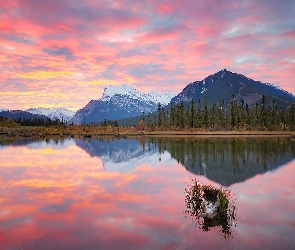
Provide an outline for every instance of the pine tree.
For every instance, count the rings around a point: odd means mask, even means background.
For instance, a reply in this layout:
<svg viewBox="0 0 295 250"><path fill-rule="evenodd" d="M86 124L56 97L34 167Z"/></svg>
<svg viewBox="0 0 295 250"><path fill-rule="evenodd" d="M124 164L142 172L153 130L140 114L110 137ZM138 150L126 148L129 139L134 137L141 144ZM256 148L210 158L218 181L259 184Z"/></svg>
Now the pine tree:
<svg viewBox="0 0 295 250"><path fill-rule="evenodd" d="M294 131L295 129L295 107L293 103L289 109L289 119L290 127L291 131Z"/></svg>
<svg viewBox="0 0 295 250"><path fill-rule="evenodd" d="M199 98L198 102L197 113L196 122L196 126L197 128L201 128L202 124L202 112L201 101Z"/></svg>
<svg viewBox="0 0 295 250"><path fill-rule="evenodd" d="M186 123L185 119L186 121L185 117L184 104L182 101L179 107L179 126L182 130L185 126L185 121Z"/></svg>
<svg viewBox="0 0 295 250"><path fill-rule="evenodd" d="M159 102L157 112L158 116L157 123L158 127L161 127L162 125L163 119L162 114L162 110L161 105Z"/></svg>
<svg viewBox="0 0 295 250"><path fill-rule="evenodd" d="M260 107L260 125L264 127L266 127L266 108L265 106L266 100L264 95L262 95L262 97Z"/></svg>
<svg viewBox="0 0 295 250"><path fill-rule="evenodd" d="M232 95L231 105L230 109L231 119L231 127L233 130L236 126L238 121L237 122L238 107L237 100L235 96L236 95Z"/></svg>
<svg viewBox="0 0 295 250"><path fill-rule="evenodd" d="M225 127L225 114L224 101L222 100L220 100L220 106L218 110L218 128L220 129L224 129Z"/></svg>
<svg viewBox="0 0 295 250"><path fill-rule="evenodd" d="M209 114L207 105L207 98L205 95L204 100L204 108L202 114L202 123L203 127L207 130L209 125L209 116L208 118Z"/></svg>
<svg viewBox="0 0 295 250"><path fill-rule="evenodd" d="M174 129L175 127L175 125L176 121L175 123L176 118L175 109L170 102L170 108L169 121L169 125L170 129Z"/></svg>
<svg viewBox="0 0 295 250"><path fill-rule="evenodd" d="M196 106L194 100L192 99L190 103L189 118L189 126L190 128L194 128L195 127L196 113Z"/></svg>

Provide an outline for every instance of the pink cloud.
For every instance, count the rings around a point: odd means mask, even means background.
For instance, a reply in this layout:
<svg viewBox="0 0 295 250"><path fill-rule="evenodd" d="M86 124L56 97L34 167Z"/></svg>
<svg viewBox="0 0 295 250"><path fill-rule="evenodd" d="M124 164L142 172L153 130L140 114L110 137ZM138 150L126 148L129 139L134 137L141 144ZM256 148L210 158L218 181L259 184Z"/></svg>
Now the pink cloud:
<svg viewBox="0 0 295 250"><path fill-rule="evenodd" d="M295 38L295 30L288 30L290 31L285 31L285 32L281 34L281 36L286 37Z"/></svg>
<svg viewBox="0 0 295 250"><path fill-rule="evenodd" d="M161 14L166 14L172 12L172 8L167 4L160 4L156 7L158 7L158 12Z"/></svg>

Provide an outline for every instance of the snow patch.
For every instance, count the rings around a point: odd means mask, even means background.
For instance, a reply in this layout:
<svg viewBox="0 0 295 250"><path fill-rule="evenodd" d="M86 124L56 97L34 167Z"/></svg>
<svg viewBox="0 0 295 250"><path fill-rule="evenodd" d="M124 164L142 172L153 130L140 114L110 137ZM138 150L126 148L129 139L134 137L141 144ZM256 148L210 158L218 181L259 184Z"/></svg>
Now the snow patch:
<svg viewBox="0 0 295 250"><path fill-rule="evenodd" d="M202 94L208 90L204 87L202 87L202 89L201 94Z"/></svg>
<svg viewBox="0 0 295 250"><path fill-rule="evenodd" d="M294 96L292 94L278 86L276 86L270 83L265 83L259 82L261 83L276 89L277 90L283 91L285 93L291 96Z"/></svg>

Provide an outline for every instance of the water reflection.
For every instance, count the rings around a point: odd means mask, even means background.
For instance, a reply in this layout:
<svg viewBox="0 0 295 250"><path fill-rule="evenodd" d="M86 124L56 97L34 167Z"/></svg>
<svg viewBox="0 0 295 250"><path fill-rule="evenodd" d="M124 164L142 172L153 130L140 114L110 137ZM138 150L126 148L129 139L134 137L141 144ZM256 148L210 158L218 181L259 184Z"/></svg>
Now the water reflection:
<svg viewBox="0 0 295 250"><path fill-rule="evenodd" d="M243 182L257 175L275 170L291 161L295 158L295 142L287 138L276 137L276 138L208 138L204 139L182 138L136 138L125 140L120 140L112 138L87 139L81 138L72 140L68 138L40 140L28 139L17 140L9 138L8 141L0 140L0 148L9 145L16 146L20 146L24 145L30 148L40 148L50 144L51 147L60 148L66 147L74 144L85 151L92 157L99 157L103 163L104 169L111 172L118 171L122 173L131 171L143 163L155 164L160 161L169 162L173 159L180 163L189 171L197 175L202 175L211 180L225 186L229 186L235 183Z"/></svg>
<svg viewBox="0 0 295 250"><path fill-rule="evenodd" d="M138 140L104 140L100 141L92 139L88 140L75 140L76 144L92 156L96 156L101 158L104 164L105 169L112 171L120 170L122 172L128 172L143 162L154 163L158 160L162 160L164 153L168 151L172 158L183 165L189 171L195 174L204 176L224 186L229 186L235 183L242 182L258 174L262 174L268 171L273 171L293 160L295 156L295 143L288 138L281 138L245 138L241 139L235 138L216 138L206 139L176 138L172 139L166 138L149 138Z"/></svg>
<svg viewBox="0 0 295 250"><path fill-rule="evenodd" d="M261 164L260 151L251 148L263 148L263 140L247 139L235 142L245 146L246 155L259 158L258 173L255 169L240 182L235 180L234 171L228 173L233 179L230 190L235 193L238 223L231 239L220 239L219 230L220 226L210 227L221 221L204 220L204 229L210 228L210 233L196 228L183 214L185 204L183 188L193 174L187 171L189 161L193 167L195 161L191 156L195 149L189 150L189 144L202 152L200 163L208 164L206 170L207 177L210 168L215 166L209 164L214 153L220 160L221 149L217 151L211 148L222 148L222 139L210 140L150 139L130 140L79 140L69 139L12 141L0 143L0 249L119 249L282 249L292 248L295 241L295 208L294 185L295 161L289 162L294 155L294 144L287 139L266 140L267 158L276 159L275 167L271 167L266 159L266 169ZM225 139L223 144L225 149L225 158L232 155L231 140ZM213 178L211 180L200 174L198 179L215 187L221 187ZM243 168L251 168L246 156ZM225 160L229 165L226 169L231 169L231 158ZM211 161L217 165L221 165L222 161ZM238 159L242 150L237 150ZM252 145L247 149L245 142ZM197 170L201 165L194 165ZM220 166L215 169L221 171Z"/></svg>
<svg viewBox="0 0 295 250"><path fill-rule="evenodd" d="M295 155L295 143L288 138L245 138L241 139L235 138L221 138L201 139L197 140L191 139L182 139L173 140L165 139L153 140L158 146L161 152L167 150L171 155L175 159L183 165L189 171L198 175L203 175L212 180L224 186L229 186L235 183L242 182L258 174L264 173L268 171L272 171L284 165L294 159Z"/></svg>

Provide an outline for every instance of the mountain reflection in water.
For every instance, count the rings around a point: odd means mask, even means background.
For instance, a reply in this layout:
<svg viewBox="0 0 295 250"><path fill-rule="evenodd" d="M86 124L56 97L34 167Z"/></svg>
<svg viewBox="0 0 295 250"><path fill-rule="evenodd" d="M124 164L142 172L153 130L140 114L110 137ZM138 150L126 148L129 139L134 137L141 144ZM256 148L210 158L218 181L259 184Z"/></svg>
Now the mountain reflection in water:
<svg viewBox="0 0 295 250"><path fill-rule="evenodd" d="M145 161L151 164L168 157L161 157L165 152L191 172L198 175L202 175L213 181L225 186L229 186L235 183L242 182L258 174L262 174L268 171L273 171L293 160L295 156L295 143L288 138L219 138L202 139L182 138L176 138L172 139L166 138L142 138L139 140L115 140L75 139L76 145L85 150L91 157L96 156L102 159L105 169L109 171L115 171L128 172Z"/></svg>
<svg viewBox="0 0 295 250"><path fill-rule="evenodd" d="M75 139L76 145L84 150L92 157L96 156L102 160L104 164L104 168L108 171L115 171L126 172L130 171L145 162L147 163L154 164L158 162L158 150L156 146L149 144L146 149L146 143L142 143L138 140L133 139L131 140L104 139Z"/></svg>

